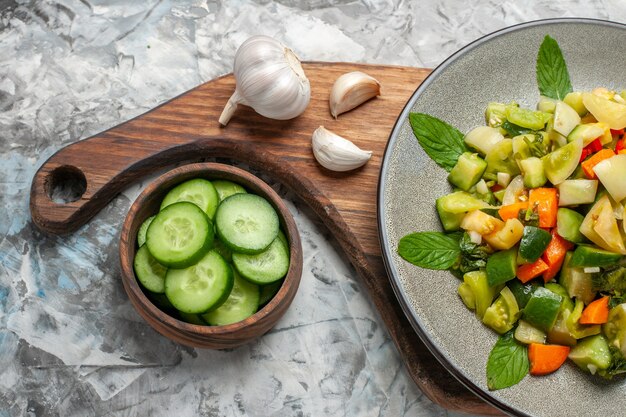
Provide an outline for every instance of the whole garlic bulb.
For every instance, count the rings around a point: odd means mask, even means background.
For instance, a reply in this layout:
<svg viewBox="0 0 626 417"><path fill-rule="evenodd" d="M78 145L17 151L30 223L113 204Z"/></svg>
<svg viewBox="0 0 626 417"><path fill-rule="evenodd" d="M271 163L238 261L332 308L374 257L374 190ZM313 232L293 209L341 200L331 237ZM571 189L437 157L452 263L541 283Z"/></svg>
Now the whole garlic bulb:
<svg viewBox="0 0 626 417"><path fill-rule="evenodd" d="M310 85L299 60L293 52L278 41L268 36L258 35L247 39L239 48L235 56L233 73L236 80L236 89L226 105L219 119L219 123L224 125L228 123L238 104L248 105L261 115L272 119L287 120L300 115L306 108L310 100Z"/></svg>

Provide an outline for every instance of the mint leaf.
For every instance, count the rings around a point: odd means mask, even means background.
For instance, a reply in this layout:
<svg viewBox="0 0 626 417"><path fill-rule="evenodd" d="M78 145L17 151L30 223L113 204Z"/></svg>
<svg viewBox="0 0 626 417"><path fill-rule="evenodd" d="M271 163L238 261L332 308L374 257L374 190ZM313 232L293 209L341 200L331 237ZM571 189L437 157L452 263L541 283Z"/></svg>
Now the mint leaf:
<svg viewBox="0 0 626 417"><path fill-rule="evenodd" d="M513 337L514 331L512 330L500 336L490 353L487 364L487 383L489 390L496 390L509 387L518 383L529 373L529 363L527 351L527 347L517 342Z"/></svg>
<svg viewBox="0 0 626 417"><path fill-rule="evenodd" d="M468 151L463 140L464 136L458 129L435 117L422 113L409 113L409 120L415 136L422 147L432 160L449 172L454 166L462 153Z"/></svg>
<svg viewBox="0 0 626 417"><path fill-rule="evenodd" d="M536 76L539 89L541 95L558 100L563 100L568 93L573 91L566 63L556 40L548 35L546 35L540 47L538 54L536 68Z"/></svg>
<svg viewBox="0 0 626 417"><path fill-rule="evenodd" d="M449 235L439 232L419 232L407 235L402 238L398 245L398 254L404 259L413 264L424 268L436 270L446 270L456 263L460 255L459 240L460 234Z"/></svg>

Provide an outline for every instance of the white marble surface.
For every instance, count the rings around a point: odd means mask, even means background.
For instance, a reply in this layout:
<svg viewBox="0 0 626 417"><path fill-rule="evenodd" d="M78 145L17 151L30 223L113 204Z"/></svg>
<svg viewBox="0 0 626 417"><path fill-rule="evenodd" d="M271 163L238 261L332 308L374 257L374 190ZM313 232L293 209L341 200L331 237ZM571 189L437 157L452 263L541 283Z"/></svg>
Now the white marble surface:
<svg viewBox="0 0 626 417"><path fill-rule="evenodd" d="M44 236L31 225L28 207L29 182L38 166L62 146L111 127L203 82L230 71L236 47L248 37L260 33L276 37L292 47L305 60L352 61L432 67L475 38L512 24L548 17L583 16L626 22L625 0L584 0L472 1L472 8L458 0L356 0L208 1L0 0L0 277L0 416L228 416L232 415L275 416L441 416L453 414L430 402L410 380L386 331L360 281L326 231L304 206L276 184L288 201L304 240L304 272L301 287L291 309L270 334L244 347L227 352L187 349L164 339L147 326L131 307L119 280L117 241L121 223L130 204L146 182L129 188L83 228L67 238Z"/></svg>

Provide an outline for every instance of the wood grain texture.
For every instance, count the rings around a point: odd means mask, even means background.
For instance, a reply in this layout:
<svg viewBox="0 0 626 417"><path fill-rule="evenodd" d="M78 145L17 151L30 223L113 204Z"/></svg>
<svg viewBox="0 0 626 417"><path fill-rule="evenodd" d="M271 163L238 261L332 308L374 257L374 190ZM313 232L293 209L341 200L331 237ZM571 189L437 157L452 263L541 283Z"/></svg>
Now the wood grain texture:
<svg viewBox="0 0 626 417"><path fill-rule="evenodd" d="M391 129L409 97L431 70L427 69L343 63L304 63L304 69L311 82L312 100L304 114L293 120L279 121L263 118L247 107L240 106L226 128L220 127L217 121L224 105L234 90L234 78L229 75L208 82L132 120L58 151L37 171L32 184L30 205L33 222L42 229L55 234L70 233L85 223L125 187L156 169L182 161L197 161L207 157L229 157L268 173L290 188L317 213L337 240L362 279L393 340L412 378L429 398L447 408L477 414L495 415L500 413L469 392L441 366L427 350L406 319L395 297L384 268L378 237L376 214L376 198L381 162ZM347 173L337 173L326 170L316 163L310 147L311 132L321 125L351 140L362 149L373 151L372 159L361 169ZM329 113L328 100L332 84L339 75L358 69L377 78L382 84L381 96L334 120ZM84 173L87 188L79 200L66 204L56 204L50 200L49 191L55 178L68 171Z"/></svg>

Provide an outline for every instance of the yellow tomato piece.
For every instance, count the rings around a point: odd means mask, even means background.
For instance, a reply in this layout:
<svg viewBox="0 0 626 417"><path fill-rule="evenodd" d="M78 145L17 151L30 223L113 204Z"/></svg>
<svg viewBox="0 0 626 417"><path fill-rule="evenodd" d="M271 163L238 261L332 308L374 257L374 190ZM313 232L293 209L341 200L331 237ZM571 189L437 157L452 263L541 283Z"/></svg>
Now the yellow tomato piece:
<svg viewBox="0 0 626 417"><path fill-rule="evenodd" d="M460 227L465 230L470 231L474 231L482 235L489 234L504 227L504 222L479 210L474 210L467 213L461 222Z"/></svg>
<svg viewBox="0 0 626 417"><path fill-rule="evenodd" d="M505 250L509 249L519 242L522 237L524 226L517 218L512 218L507 220L502 228L488 235L483 236L484 240L492 247L499 250Z"/></svg>
<svg viewBox="0 0 626 417"><path fill-rule="evenodd" d="M594 116L599 122L607 123L611 129L618 130L626 127L626 105L616 102L604 97L590 93L583 93L583 102L585 106Z"/></svg>
<svg viewBox="0 0 626 417"><path fill-rule="evenodd" d="M580 232L599 247L611 251L619 253L626 254L626 249L618 227L613 208L609 199L608 195L603 195L594 205L585 217L580 227Z"/></svg>

